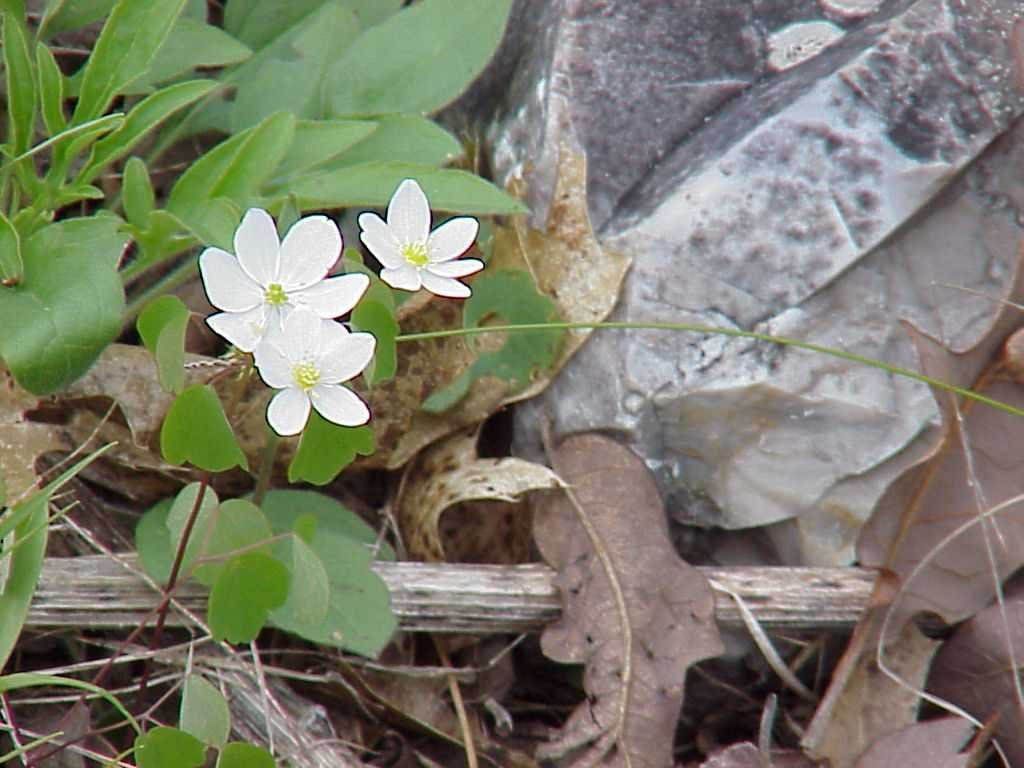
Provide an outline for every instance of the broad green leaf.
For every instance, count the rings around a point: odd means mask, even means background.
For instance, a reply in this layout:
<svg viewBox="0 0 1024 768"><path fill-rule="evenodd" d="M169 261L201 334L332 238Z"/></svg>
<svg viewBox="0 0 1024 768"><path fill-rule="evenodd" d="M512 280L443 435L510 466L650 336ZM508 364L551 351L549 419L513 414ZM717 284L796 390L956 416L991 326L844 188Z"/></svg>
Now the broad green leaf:
<svg viewBox="0 0 1024 768"><path fill-rule="evenodd" d="M269 612L283 604L288 594L289 574L284 565L269 555L261 553L249 553L232 559L226 565L213 587L208 604L208 619L212 635L216 639L236 643L243 643L253 640L266 623Z"/></svg>
<svg viewBox="0 0 1024 768"><path fill-rule="evenodd" d="M409 177L417 180L428 197L432 209L467 214L514 214L528 212L525 206L484 179L462 170L442 169L427 165L397 162L373 162L312 174L289 183L287 190L298 198L303 209L362 206L385 207L401 181Z"/></svg>
<svg viewBox="0 0 1024 768"><path fill-rule="evenodd" d="M299 445L288 469L288 482L307 482L317 485L324 485L330 482L359 455L371 455L375 449L374 433L368 426L354 427L344 427L326 421L314 409L300 439Z"/></svg>
<svg viewBox="0 0 1024 768"><path fill-rule="evenodd" d="M81 180L89 181L108 165L128 153L150 131L157 127L175 113L209 93L218 84L211 80L194 80L170 86L154 93L140 101L126 116L120 127L96 143L84 170L80 175Z"/></svg>
<svg viewBox="0 0 1024 768"><path fill-rule="evenodd" d="M166 415L161 431L161 453L170 464L180 465L187 461L198 468L213 472L221 472L236 466L248 468L247 461L228 422L217 394L208 385L194 385L187 388L177 397Z"/></svg>
<svg viewBox="0 0 1024 768"><path fill-rule="evenodd" d="M167 37L186 0L118 0L105 24L85 66L78 102L72 120L73 124L80 124L102 115L114 97L129 84L144 74Z"/></svg>
<svg viewBox="0 0 1024 768"><path fill-rule="evenodd" d="M216 198L229 198L244 207L254 202L261 185L273 173L290 146L294 135L295 117L283 112L272 115L256 126L222 142L190 166L173 187L167 205L167 210L189 223L189 219L199 219L208 202Z"/></svg>
<svg viewBox="0 0 1024 768"><path fill-rule="evenodd" d="M190 734L178 729L165 726L158 726L137 737L134 746L134 756L138 768L196 768L205 762L206 748L203 743Z"/></svg>
<svg viewBox="0 0 1024 768"><path fill-rule="evenodd" d="M200 67L224 67L244 61L252 55L251 49L218 27L182 15L173 26L166 40L159 50L146 73L123 89L123 93L134 94L147 93L160 83L164 83Z"/></svg>
<svg viewBox="0 0 1024 768"><path fill-rule="evenodd" d="M224 24L225 30L244 43L254 49L264 48L277 38L289 34L292 28L303 23L310 15L325 5L325 0L293 0L285 3L262 0L232 0L227 5L224 16Z"/></svg>
<svg viewBox="0 0 1024 768"><path fill-rule="evenodd" d="M48 536L48 512L50 499L55 492L107 449L94 453L77 463L54 480L12 509L8 509L0 520L4 525L3 537L11 537L4 543L4 552L10 556L5 562L6 576L0 592L0 670L5 666L14 648L27 615L42 567Z"/></svg>
<svg viewBox="0 0 1024 768"><path fill-rule="evenodd" d="M380 23L399 11L404 4L404 0L342 0L343 4L355 13L361 25L364 29Z"/></svg>
<svg viewBox="0 0 1024 768"><path fill-rule="evenodd" d="M147 168L142 158L132 156L126 163L122 179L122 203L127 220L133 225L140 228L147 227L150 213L155 209L155 195Z"/></svg>
<svg viewBox="0 0 1024 768"><path fill-rule="evenodd" d="M293 535L278 543L273 554L289 569L290 581L288 596L284 604L270 613L270 620L279 627L320 625L327 617L330 589L327 573L322 560L299 535Z"/></svg>
<svg viewBox="0 0 1024 768"><path fill-rule="evenodd" d="M290 148L277 169L277 177L296 174L322 164L360 143L377 130L377 122L361 120L338 120L334 121L298 120L295 127L295 136Z"/></svg>
<svg viewBox="0 0 1024 768"><path fill-rule="evenodd" d="M199 244L216 246L228 251L232 251L234 233L242 217L242 204L225 197L220 197L207 201L201 206L190 207L186 219L166 211L155 211L154 216L161 214L180 223L181 227L192 233Z"/></svg>
<svg viewBox="0 0 1024 768"><path fill-rule="evenodd" d="M195 517L182 560L181 572L186 573L191 570L193 562L205 546L210 535L213 517L219 506L218 496L212 488L193 481L180 490L171 503L164 520L168 534L169 554L176 555L189 518L195 513ZM201 489L203 493L201 500L198 495Z"/></svg>
<svg viewBox="0 0 1024 768"><path fill-rule="evenodd" d="M36 79L22 18L8 11L3 14L3 58L5 69L6 97L6 108L8 119L8 132L7 139L10 157L20 155L31 145L36 111Z"/></svg>
<svg viewBox="0 0 1024 768"><path fill-rule="evenodd" d="M275 762L272 756L265 750L254 745L242 742L231 742L220 751L215 768L275 768Z"/></svg>
<svg viewBox="0 0 1024 768"><path fill-rule="evenodd" d="M246 62L228 72L222 80L236 85L236 92L231 107L228 128L235 133L257 123L276 111L285 110L300 118L324 118L322 84L334 60L359 34L360 26L353 13L336 3L325 4L284 33Z"/></svg>
<svg viewBox="0 0 1024 768"><path fill-rule="evenodd" d="M473 382L486 375L505 379L515 391L526 386L535 372L545 369L553 363L560 347L564 331L552 330L527 333L509 333L500 350L482 353L473 364L448 385L429 396L422 406L426 412L439 413L450 408L463 398ZM529 273L505 270L485 273L473 283L473 295L464 303L463 324L466 328L478 327L482 321L496 317L506 324L525 324L551 322L558 319L556 306L552 300L537 291Z"/></svg>
<svg viewBox="0 0 1024 768"><path fill-rule="evenodd" d="M24 272L24 264L22 259L20 238L17 231L7 218L0 211L0 277L5 285L13 285L21 282Z"/></svg>
<svg viewBox="0 0 1024 768"><path fill-rule="evenodd" d="M190 313L182 301L175 296L168 295L158 298L146 306L137 321L137 328L146 347L153 354L157 364L159 381L163 388L173 394L180 394L185 387L184 352L185 337Z"/></svg>
<svg viewBox="0 0 1024 768"><path fill-rule="evenodd" d="M40 26L39 35L40 39L48 39L62 32L80 28L104 19L110 12L116 0L64 0L64 2L58 2L47 8Z"/></svg>
<svg viewBox="0 0 1024 768"><path fill-rule="evenodd" d="M363 373L368 386L373 386L394 376L397 366L396 338L399 331L399 326L394 316L394 310L378 301L363 297L352 312L351 321L354 328L372 333L377 341L373 358Z"/></svg>
<svg viewBox="0 0 1024 768"><path fill-rule="evenodd" d="M269 554L269 546L262 546L272 535L269 523L261 510L250 501L243 499L233 499L222 502L204 521L203 530L194 534L189 546L195 543L194 556L221 559L197 566L194 571L195 579L207 586L212 586L218 578L231 554L238 553L242 550L261 551ZM176 508L172 507L168 522L169 528L174 524ZM186 559L191 561L192 555L187 552ZM176 532L172 529L172 540Z"/></svg>
<svg viewBox="0 0 1024 768"><path fill-rule="evenodd" d="M44 43L38 43L36 47L36 65L39 81L39 90L42 116L48 137L57 134L65 128L67 123L63 108L64 98L64 77L52 53Z"/></svg>
<svg viewBox="0 0 1024 768"><path fill-rule="evenodd" d="M439 110L462 94L490 60L503 36L512 0L422 0L365 31L334 61L325 86L330 115L401 113L429 113Z"/></svg>
<svg viewBox="0 0 1024 768"><path fill-rule="evenodd" d="M310 490L277 489L268 491L260 507L269 521L275 535L295 531L302 517L311 516L316 521L315 532L323 531L375 547L380 542L380 547L376 559L394 561L396 557L394 550L385 542L381 541L378 533L357 515L336 500L319 492Z"/></svg>
<svg viewBox="0 0 1024 768"><path fill-rule="evenodd" d="M169 578L173 562L171 534L167 526L168 515L173 503L173 499L167 498L159 501L143 514L135 528L135 539L136 549L144 569L157 583L165 584Z"/></svg>
<svg viewBox="0 0 1024 768"><path fill-rule="evenodd" d="M347 649L368 657L376 656L388 642L397 626L397 622L390 608L389 594L385 584L370 567L374 555L367 545L376 541L376 533L334 500L311 491L271 491L265 496L262 507L276 532L292 531L303 515L314 515L318 522L309 547L319 556L326 570L330 586L330 596L327 615L323 622L315 624L298 621L280 626L313 642ZM393 557L393 553L382 547L379 555Z"/></svg>
<svg viewBox="0 0 1024 768"><path fill-rule="evenodd" d="M416 115L401 114L377 117L378 128L368 137L340 155L329 164L330 169L381 161L413 163L440 166L455 160L463 154L463 147L456 138L429 119Z"/></svg>
<svg viewBox="0 0 1024 768"><path fill-rule="evenodd" d="M98 215L93 217L68 219L44 227L22 242L24 277L18 286L0 288L0 354L21 386L36 394L48 394L67 386L85 372L100 353L120 332L124 300L123 287L115 269L127 238L119 232L120 220L114 216Z"/></svg>
<svg viewBox="0 0 1024 768"><path fill-rule="evenodd" d="M228 705L221 691L199 675L194 673L187 676L183 688L179 719L180 728L208 746L219 748L226 744L230 733L231 720Z"/></svg>

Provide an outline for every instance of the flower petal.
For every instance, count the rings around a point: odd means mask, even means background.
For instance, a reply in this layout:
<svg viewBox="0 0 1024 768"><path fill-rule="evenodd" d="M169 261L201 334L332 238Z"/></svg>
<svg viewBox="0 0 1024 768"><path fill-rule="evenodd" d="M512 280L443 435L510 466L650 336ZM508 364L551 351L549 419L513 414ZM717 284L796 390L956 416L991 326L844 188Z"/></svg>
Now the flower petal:
<svg viewBox="0 0 1024 768"><path fill-rule="evenodd" d="M480 271L484 268L484 263L477 259L467 258L441 263L435 263L427 265L424 269L429 272L439 277L452 278L464 277Z"/></svg>
<svg viewBox="0 0 1024 768"><path fill-rule="evenodd" d="M440 276L424 270L421 275L422 282L425 289L436 295L452 298L468 298L471 294L471 289L462 283L454 279Z"/></svg>
<svg viewBox="0 0 1024 768"><path fill-rule="evenodd" d="M273 430L282 436L289 436L297 434L305 427L308 419L311 405L309 396L301 390L293 387L281 390L272 399L267 410L267 420Z"/></svg>
<svg viewBox="0 0 1024 768"><path fill-rule="evenodd" d="M396 268L406 263L406 261L400 252L398 242L386 223L377 214L370 212L364 212L358 218L358 223L361 228L360 239L363 244L384 267Z"/></svg>
<svg viewBox="0 0 1024 768"><path fill-rule="evenodd" d="M321 344L321 318L307 308L299 307L289 313L283 323L279 344L282 351L291 361L313 361L319 358Z"/></svg>
<svg viewBox="0 0 1024 768"><path fill-rule="evenodd" d="M429 261L433 263L448 261L465 253L475 242L479 228L478 220L470 217L458 217L447 221L431 233L428 239L427 245Z"/></svg>
<svg viewBox="0 0 1024 768"><path fill-rule="evenodd" d="M313 388L311 395L312 403L320 415L331 422L343 426L359 426L367 423L370 418L370 412L368 406L354 393L346 387L336 384L320 384Z"/></svg>
<svg viewBox="0 0 1024 768"><path fill-rule="evenodd" d="M285 290L289 292L309 287L325 277L340 256L342 248L342 238L337 226L333 221L324 216L310 216L302 219L292 226L286 235L280 249L280 282Z"/></svg>
<svg viewBox="0 0 1024 768"><path fill-rule="evenodd" d="M206 319L207 324L216 332L237 348L245 352L253 352L262 339L265 331L264 309L262 305L249 311L240 313L226 312L215 314Z"/></svg>
<svg viewBox="0 0 1024 768"><path fill-rule="evenodd" d="M252 208L247 211L235 234L234 241L235 251L242 268L252 279L265 288L271 283L278 281L280 247L276 227L273 220L267 212L261 209Z"/></svg>
<svg viewBox="0 0 1024 768"><path fill-rule="evenodd" d="M399 186L390 201L387 210L387 222L388 226L399 243L426 242L429 234L431 218L429 204L426 197L418 183L412 179L405 179Z"/></svg>
<svg viewBox="0 0 1024 768"><path fill-rule="evenodd" d="M370 362L376 348L376 338L370 333L359 332L348 334L338 342L324 346L320 360L321 380L328 384L338 383L348 381L362 372Z"/></svg>
<svg viewBox="0 0 1024 768"><path fill-rule="evenodd" d="M335 318L350 312L356 305L367 289L370 283L368 276L356 273L332 277L302 290L291 293L290 298L296 305L306 307L322 318Z"/></svg>
<svg viewBox="0 0 1024 768"><path fill-rule="evenodd" d="M252 309L263 302L263 289L244 272L235 256L220 249L211 247L203 251L199 258L199 264L203 285L210 303L218 309L229 312L243 312Z"/></svg>
<svg viewBox="0 0 1024 768"><path fill-rule="evenodd" d="M384 268L380 273L380 278L391 287L403 290L412 291L418 291L422 285L420 274L420 270L407 263L399 268Z"/></svg>
<svg viewBox="0 0 1024 768"><path fill-rule="evenodd" d="M293 386L292 363L275 341L266 340L256 347L254 356L257 369L261 378L267 386L276 389L283 389Z"/></svg>

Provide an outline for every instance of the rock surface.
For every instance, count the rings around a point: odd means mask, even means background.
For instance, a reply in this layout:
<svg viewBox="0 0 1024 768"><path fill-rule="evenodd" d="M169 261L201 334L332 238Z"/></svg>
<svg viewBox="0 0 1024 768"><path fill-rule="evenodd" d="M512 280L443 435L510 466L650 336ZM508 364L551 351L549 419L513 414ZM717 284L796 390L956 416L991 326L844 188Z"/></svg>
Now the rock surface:
<svg viewBox="0 0 1024 768"><path fill-rule="evenodd" d="M718 0L521 0L504 60L519 62L491 140L500 178L523 177L537 223L547 215L559 142L580 146L589 157L589 212L602 240L635 260L614 319L675 321L758 330L833 346L915 369L920 366L900 319L906 319L959 352L985 341L1000 305L1013 286L1024 212L1024 190L1014 169L1024 164L1024 129L1009 131L1024 108L1014 54L1014 0L924 0L895 2L791 0L725 3ZM911 446L936 423L938 412L930 392L920 384L835 358L720 336L646 331L596 334L543 396L518 410L516 443L525 454L534 449L539 412L551 419L555 436L596 428L621 433L657 473L673 514L694 524L745 527L792 519L800 561L848 563L860 527L885 487L915 459Z"/></svg>

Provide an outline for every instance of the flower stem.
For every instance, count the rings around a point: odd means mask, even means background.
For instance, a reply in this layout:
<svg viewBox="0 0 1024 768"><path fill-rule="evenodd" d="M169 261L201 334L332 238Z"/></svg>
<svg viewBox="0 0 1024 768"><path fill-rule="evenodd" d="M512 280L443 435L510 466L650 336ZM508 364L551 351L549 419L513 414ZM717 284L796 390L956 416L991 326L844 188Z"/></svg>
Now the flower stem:
<svg viewBox="0 0 1024 768"><path fill-rule="evenodd" d="M558 322L487 326L405 334L396 337L396 342L405 342L503 332L537 332L555 330L607 329L636 330L642 329L676 331L746 338L793 347L846 360L885 371L891 374L918 381L984 404L1015 416L1024 416L1024 410L965 388L951 384L918 372L854 353L791 338L731 328L684 323L658 322L616 322Z"/></svg>

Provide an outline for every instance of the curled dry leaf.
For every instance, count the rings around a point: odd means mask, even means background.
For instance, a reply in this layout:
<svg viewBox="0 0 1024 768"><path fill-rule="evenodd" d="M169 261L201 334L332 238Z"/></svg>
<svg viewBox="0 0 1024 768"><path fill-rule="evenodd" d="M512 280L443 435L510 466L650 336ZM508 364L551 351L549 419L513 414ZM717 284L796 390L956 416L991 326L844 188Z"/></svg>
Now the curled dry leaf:
<svg viewBox="0 0 1024 768"><path fill-rule="evenodd" d="M478 427L460 430L423 451L406 469L397 505L398 520L408 551L413 557L428 561L523 562L529 542L529 512L517 503L529 491L552 489L560 487L559 478L547 467L515 458L479 458L477 454ZM469 501L487 501L493 503L472 506L473 516L463 515L460 526L451 528L449 536L441 536L441 517L452 507Z"/></svg>
<svg viewBox="0 0 1024 768"><path fill-rule="evenodd" d="M1020 701L1015 679L1024 655L1024 592L1019 587L1007 595L1004 607L994 604L981 611L958 628L951 638L944 643L931 668L928 685L930 693L963 709L982 722L994 724L993 735L1013 766L1024 765L1024 702Z"/></svg>
<svg viewBox="0 0 1024 768"><path fill-rule="evenodd" d="M978 744L962 752L973 731L973 726L959 717L951 717L926 722L916 723L880 740L866 751L856 763L856 768L891 768L896 765L902 768L965 768L976 763Z"/></svg>
<svg viewBox="0 0 1024 768"><path fill-rule="evenodd" d="M589 698L574 711L556 739L537 750L542 759L570 758L573 766L591 765L665 768L672 765L673 739L682 702L685 673L689 664L721 653L723 649L714 620L714 600L710 587L698 571L679 559L670 543L665 512L653 478L639 457L607 437L584 434L566 439L552 456L555 470L571 489L554 499L546 499L535 511L534 536L546 561L560 572L556 580L564 599L563 617L545 630L541 640L544 653L556 661L585 664L585 685Z"/></svg>
<svg viewBox="0 0 1024 768"><path fill-rule="evenodd" d="M768 766L772 768L815 768L822 763L813 760L802 753L791 750L773 750L768 756L750 741L732 745L715 753L702 763L700 768L764 768Z"/></svg>
<svg viewBox="0 0 1024 768"><path fill-rule="evenodd" d="M509 269L531 272L541 292L555 300L561 319L573 322L598 322L608 316L615 304L630 260L622 254L600 247L591 229L586 204L586 167L583 155L565 146L560 154L557 182L545 232L518 227L495 227L493 254L486 271ZM378 449L373 456L360 460L360 466L400 467L425 446L457 428L482 421L505 404L536 395L544 388L589 335L589 331L570 332L554 365L540 373L526 389L513 392L504 380L487 378L475 382L456 410L437 415L419 410L425 398L448 383L476 359L475 348L493 343L495 339L482 337L472 344L459 337L401 344L396 377L376 387L369 395ZM399 317L403 334L462 326L461 303L442 299L428 301L414 299L401 307Z"/></svg>

